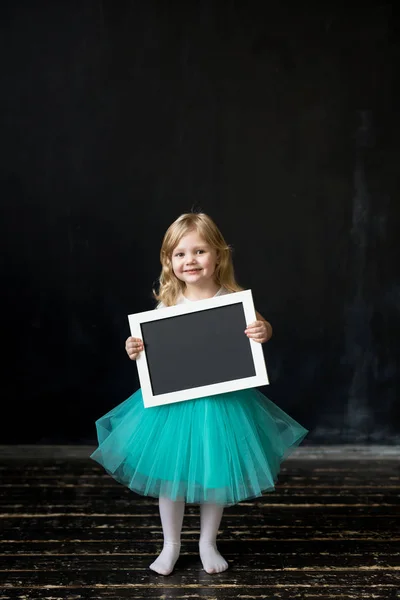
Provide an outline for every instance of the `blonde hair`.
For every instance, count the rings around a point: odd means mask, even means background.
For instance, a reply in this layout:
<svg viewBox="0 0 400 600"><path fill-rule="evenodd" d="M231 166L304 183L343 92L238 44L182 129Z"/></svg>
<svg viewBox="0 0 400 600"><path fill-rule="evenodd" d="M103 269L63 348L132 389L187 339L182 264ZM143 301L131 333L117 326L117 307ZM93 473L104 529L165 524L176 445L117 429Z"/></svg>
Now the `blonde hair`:
<svg viewBox="0 0 400 600"><path fill-rule="evenodd" d="M159 280L159 288L157 293L154 289L153 294L156 300L166 306L173 306L185 289L185 284L175 276L172 266L172 253L183 236L194 230L217 252L217 263L214 275L215 283L223 287L229 292L235 292L243 290L236 281L232 261L231 248L226 242L217 226L211 218L204 213L186 213L179 216L170 226L164 236L160 253L160 260L162 268Z"/></svg>

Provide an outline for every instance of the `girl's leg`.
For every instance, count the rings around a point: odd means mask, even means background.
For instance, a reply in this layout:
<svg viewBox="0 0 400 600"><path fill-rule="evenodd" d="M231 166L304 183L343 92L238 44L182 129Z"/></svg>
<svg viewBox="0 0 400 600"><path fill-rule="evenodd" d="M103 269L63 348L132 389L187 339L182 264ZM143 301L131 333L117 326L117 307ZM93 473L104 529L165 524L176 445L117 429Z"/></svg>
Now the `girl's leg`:
<svg viewBox="0 0 400 600"><path fill-rule="evenodd" d="M200 557L205 571L210 574L223 572L228 568L228 564L218 551L216 544L216 539L223 512L223 506L215 504L203 503L200 508L201 529L199 545Z"/></svg>
<svg viewBox="0 0 400 600"><path fill-rule="evenodd" d="M173 570L176 562L179 556L181 543L181 532L185 507L185 501L173 501L167 498L159 497L159 508L164 538L164 544L162 552L156 560L150 566L151 569L162 575L169 575Z"/></svg>

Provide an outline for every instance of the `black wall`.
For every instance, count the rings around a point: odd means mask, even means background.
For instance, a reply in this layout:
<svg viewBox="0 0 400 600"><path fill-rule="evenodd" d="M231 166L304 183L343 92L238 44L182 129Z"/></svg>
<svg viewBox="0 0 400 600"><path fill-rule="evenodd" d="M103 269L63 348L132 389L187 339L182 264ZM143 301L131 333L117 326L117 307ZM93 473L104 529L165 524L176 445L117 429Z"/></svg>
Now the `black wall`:
<svg viewBox="0 0 400 600"><path fill-rule="evenodd" d="M15 0L1 3L1 162L0 166L3 350L1 443L94 443L94 420L138 388L136 368L125 356L124 341L129 334L127 314L152 308L151 289L159 273L158 253L164 231L179 214L194 207L211 214L232 246L239 283L253 290L257 309L272 322L276 334L265 350L271 383L264 393L311 431L305 443L400 443L399 352L400 255L399 250L399 103L394 91L400 65L399 31L390 2L371 2L357 9L351 3L237 2L89 1L47 2Z"/></svg>

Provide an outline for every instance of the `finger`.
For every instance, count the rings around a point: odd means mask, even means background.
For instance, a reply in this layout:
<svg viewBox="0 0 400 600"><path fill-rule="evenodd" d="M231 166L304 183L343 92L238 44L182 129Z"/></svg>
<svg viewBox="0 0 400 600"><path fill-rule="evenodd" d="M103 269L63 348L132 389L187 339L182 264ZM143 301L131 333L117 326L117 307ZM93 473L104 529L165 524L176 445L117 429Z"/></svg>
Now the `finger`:
<svg viewBox="0 0 400 600"><path fill-rule="evenodd" d="M135 359L139 356L142 351L141 349L138 350L136 349L134 350L127 351L127 354L130 359Z"/></svg>
<svg viewBox="0 0 400 600"><path fill-rule="evenodd" d="M132 341L129 345L128 343L128 347L137 348L137 347L141 347L143 346L143 342L141 340L137 340L133 342Z"/></svg>
<svg viewBox="0 0 400 600"><path fill-rule="evenodd" d="M263 334L265 333L265 329L262 327L255 327L251 329L246 329L245 332L247 334L253 334L251 335L258 334Z"/></svg>
<svg viewBox="0 0 400 600"><path fill-rule="evenodd" d="M138 339L136 339L132 341L126 343L126 347L129 348L136 348L144 346L142 340Z"/></svg>
<svg viewBox="0 0 400 600"><path fill-rule="evenodd" d="M256 333L248 333L246 334L247 336L248 337L255 340L256 341L263 341L265 337L265 334L262 332L258 332Z"/></svg>
<svg viewBox="0 0 400 600"><path fill-rule="evenodd" d="M260 321L256 321L252 323L248 325L247 324L246 330L254 330L252 329L263 327L263 323Z"/></svg>
<svg viewBox="0 0 400 600"><path fill-rule="evenodd" d="M131 358L135 358L136 359L141 353L143 349L135 349L128 352L128 356Z"/></svg>

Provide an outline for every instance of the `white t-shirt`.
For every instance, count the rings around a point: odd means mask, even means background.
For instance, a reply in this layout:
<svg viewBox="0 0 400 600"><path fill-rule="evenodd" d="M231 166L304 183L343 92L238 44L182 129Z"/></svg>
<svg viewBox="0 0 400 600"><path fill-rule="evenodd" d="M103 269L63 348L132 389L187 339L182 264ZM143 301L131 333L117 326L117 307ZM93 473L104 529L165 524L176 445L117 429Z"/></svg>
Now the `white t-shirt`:
<svg viewBox="0 0 400 600"><path fill-rule="evenodd" d="M193 302L195 302L195 300L191 300L187 298L182 294L178 297L176 304L176 305L185 304ZM224 295L230 293L225 288L221 287L220 288L217 292L213 297ZM164 304L160 302L157 306L156 308L164 308L165 306Z"/></svg>

